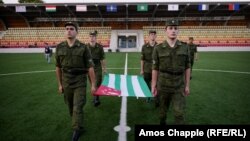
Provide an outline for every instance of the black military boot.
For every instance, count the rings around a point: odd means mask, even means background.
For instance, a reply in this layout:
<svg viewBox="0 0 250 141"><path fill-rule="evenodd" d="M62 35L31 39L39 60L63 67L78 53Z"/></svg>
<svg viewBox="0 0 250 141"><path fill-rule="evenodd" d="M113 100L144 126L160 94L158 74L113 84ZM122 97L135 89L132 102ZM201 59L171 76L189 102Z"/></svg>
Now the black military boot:
<svg viewBox="0 0 250 141"><path fill-rule="evenodd" d="M160 120L160 125L162 126L166 126L166 121L164 120Z"/></svg>
<svg viewBox="0 0 250 141"><path fill-rule="evenodd" d="M72 137L72 141L78 141L80 137L80 130L74 130Z"/></svg>

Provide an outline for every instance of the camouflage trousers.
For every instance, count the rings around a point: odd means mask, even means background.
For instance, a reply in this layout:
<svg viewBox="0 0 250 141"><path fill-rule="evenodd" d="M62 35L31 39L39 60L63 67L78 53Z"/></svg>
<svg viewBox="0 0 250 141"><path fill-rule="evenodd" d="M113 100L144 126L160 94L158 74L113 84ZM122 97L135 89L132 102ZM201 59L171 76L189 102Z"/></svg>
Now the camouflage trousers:
<svg viewBox="0 0 250 141"><path fill-rule="evenodd" d="M100 86L102 82L102 69L95 69L95 73L96 83L96 87L98 90L99 85ZM99 100L100 99L99 96L95 96L95 100Z"/></svg>
<svg viewBox="0 0 250 141"><path fill-rule="evenodd" d="M152 77L152 73L148 73L144 72L143 76L146 83L150 90L151 90L151 85Z"/></svg>
<svg viewBox="0 0 250 141"><path fill-rule="evenodd" d="M191 68L191 73L192 71L192 70L194 62L194 58L190 58Z"/></svg>
<svg viewBox="0 0 250 141"><path fill-rule="evenodd" d="M102 81L102 69L98 69L96 70L95 68L95 74L96 82L96 86L97 88L101 85Z"/></svg>
<svg viewBox="0 0 250 141"><path fill-rule="evenodd" d="M174 119L175 124L183 124L185 123L185 119L184 116L186 103L185 100L185 96L183 94L184 91L183 88L175 91L175 93L168 93L168 91L164 91L162 90L158 91L158 93L160 100L160 114L159 119L160 117L160 123L162 124L166 124L167 116L168 110L169 112L169 107L171 106L173 107Z"/></svg>
<svg viewBox="0 0 250 141"><path fill-rule="evenodd" d="M72 128L75 130L79 130L83 128L83 108L86 103L86 87L82 86L81 87L73 88L68 88L70 87L64 88L64 98L65 102L68 106L69 110L69 113L72 118Z"/></svg>
<svg viewBox="0 0 250 141"><path fill-rule="evenodd" d="M150 92L151 91L151 87L152 77L152 73L148 73L144 72L143 76L146 83L149 88ZM154 96L155 104L159 104L159 97L158 94L155 98ZM150 97L149 99L151 99Z"/></svg>

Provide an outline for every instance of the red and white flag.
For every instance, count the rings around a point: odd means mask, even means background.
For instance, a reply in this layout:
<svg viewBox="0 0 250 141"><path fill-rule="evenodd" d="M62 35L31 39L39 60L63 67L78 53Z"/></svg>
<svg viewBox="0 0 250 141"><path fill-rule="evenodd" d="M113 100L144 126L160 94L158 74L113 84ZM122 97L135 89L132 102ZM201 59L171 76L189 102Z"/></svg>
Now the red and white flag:
<svg viewBox="0 0 250 141"><path fill-rule="evenodd" d="M46 6L46 12L56 12L56 6L50 5L51 6Z"/></svg>

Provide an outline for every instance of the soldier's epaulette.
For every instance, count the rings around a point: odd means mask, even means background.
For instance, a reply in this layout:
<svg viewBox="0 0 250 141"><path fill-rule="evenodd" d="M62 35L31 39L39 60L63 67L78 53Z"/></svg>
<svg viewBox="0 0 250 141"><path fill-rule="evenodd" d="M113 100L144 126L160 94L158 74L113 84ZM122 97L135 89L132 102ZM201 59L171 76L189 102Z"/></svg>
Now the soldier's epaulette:
<svg viewBox="0 0 250 141"><path fill-rule="evenodd" d="M86 47L88 46L84 43L80 42L79 45L79 47Z"/></svg>
<svg viewBox="0 0 250 141"><path fill-rule="evenodd" d="M180 43L187 45L187 43L183 41L180 41Z"/></svg>
<svg viewBox="0 0 250 141"><path fill-rule="evenodd" d="M103 48L103 45L100 43L96 43L97 45L97 47L99 47Z"/></svg>
<svg viewBox="0 0 250 141"><path fill-rule="evenodd" d="M66 42L67 41L64 41L60 43L56 46L59 47L67 45Z"/></svg>
<svg viewBox="0 0 250 141"><path fill-rule="evenodd" d="M143 44L143 47L145 47L149 46L149 42L145 42L147 43Z"/></svg>
<svg viewBox="0 0 250 141"><path fill-rule="evenodd" d="M158 43L156 46L156 47L161 46L166 46L166 45L163 41L162 43Z"/></svg>

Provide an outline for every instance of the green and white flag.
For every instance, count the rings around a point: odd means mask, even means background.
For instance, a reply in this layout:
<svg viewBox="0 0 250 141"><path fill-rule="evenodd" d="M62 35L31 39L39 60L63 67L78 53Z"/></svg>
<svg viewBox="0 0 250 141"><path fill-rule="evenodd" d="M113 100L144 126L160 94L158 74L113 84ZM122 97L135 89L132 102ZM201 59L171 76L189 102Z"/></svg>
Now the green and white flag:
<svg viewBox="0 0 250 141"><path fill-rule="evenodd" d="M104 80L103 80L101 85L97 90L95 94L95 95L106 96L125 96L130 97L128 96L135 97L153 97L147 85L142 76L136 75L129 75L111 74L107 74L104 76Z"/></svg>
<svg viewBox="0 0 250 141"><path fill-rule="evenodd" d="M137 11L148 11L148 5L146 4L138 4L137 7Z"/></svg>

